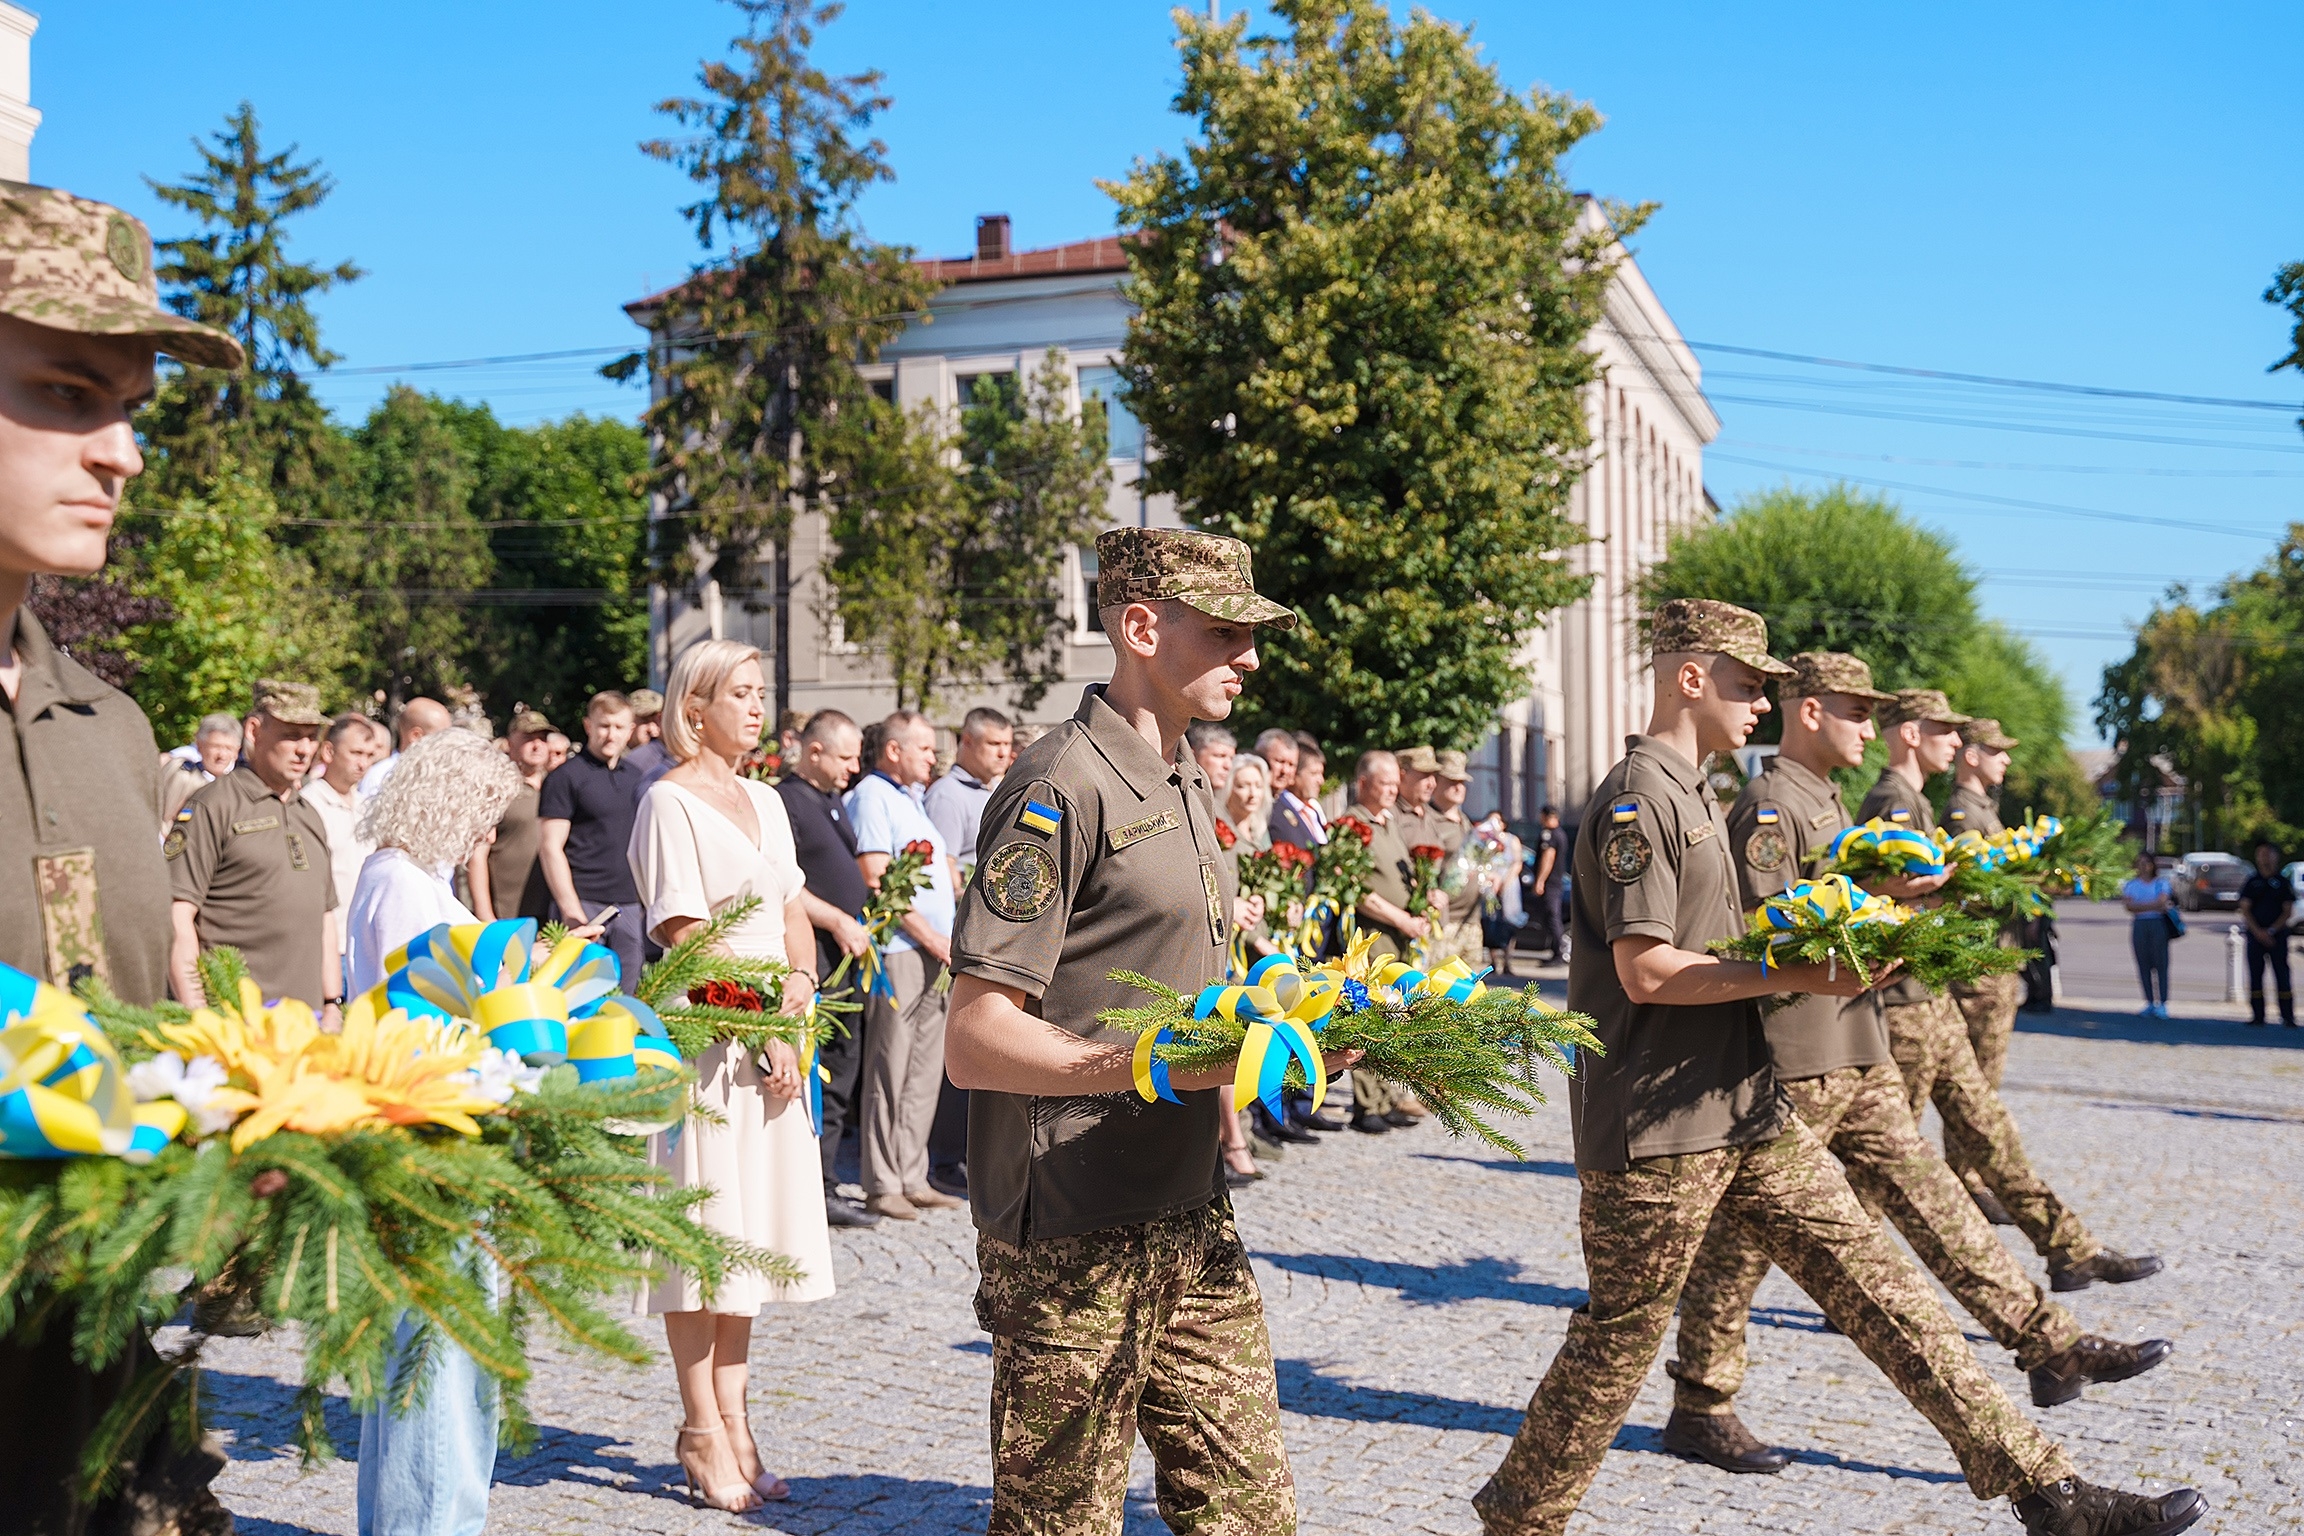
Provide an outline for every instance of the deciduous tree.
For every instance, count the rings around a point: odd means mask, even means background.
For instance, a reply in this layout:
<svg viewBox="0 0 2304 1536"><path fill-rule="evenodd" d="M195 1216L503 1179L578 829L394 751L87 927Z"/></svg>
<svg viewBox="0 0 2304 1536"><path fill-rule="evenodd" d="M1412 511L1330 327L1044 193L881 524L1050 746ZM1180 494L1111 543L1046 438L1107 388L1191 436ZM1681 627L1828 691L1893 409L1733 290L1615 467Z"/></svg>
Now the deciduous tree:
<svg viewBox="0 0 2304 1536"><path fill-rule="evenodd" d="M1517 653L1546 614L1587 590L1559 556L1583 536L1565 513L1589 446L1582 393L1597 368L1582 342L1599 313L1614 254L1647 209L1589 210L1563 179L1560 157L1601 123L1591 106L1541 90L1515 93L1480 59L1468 33L1419 11L1399 27L1374 0L1274 0L1278 35L1247 37L1245 18L1219 25L1179 13L1184 82L1175 105L1193 121L1194 143L1183 155L1158 155L1109 190L1119 204L1135 304L1123 369L1129 402L1152 442L1144 489L1174 494L1188 522L1245 539L1254 549L1258 587L1308 620L1294 632L1260 637L1262 664L1242 700L1243 723L1303 725L1330 739L1470 745L1492 727L1498 706L1528 686Z"/></svg>

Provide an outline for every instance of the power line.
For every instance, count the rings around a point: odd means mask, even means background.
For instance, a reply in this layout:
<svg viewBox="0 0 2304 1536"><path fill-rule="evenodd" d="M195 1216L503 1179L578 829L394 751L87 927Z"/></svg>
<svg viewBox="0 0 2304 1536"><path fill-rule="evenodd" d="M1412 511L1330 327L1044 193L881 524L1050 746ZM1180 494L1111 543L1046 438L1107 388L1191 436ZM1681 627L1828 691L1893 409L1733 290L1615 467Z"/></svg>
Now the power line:
<svg viewBox="0 0 2304 1536"><path fill-rule="evenodd" d="M2257 409L2293 412L2300 409L2299 402L2257 400L2199 396L2015 378L1838 359L1727 344L1689 340L1686 344L1694 349L1810 365L1977 385L2102 398L2129 399L2220 408Z"/></svg>
<svg viewBox="0 0 2304 1536"><path fill-rule="evenodd" d="M2210 469L2097 465L2063 465L1914 457L1901 455L1864 453L1723 438L1707 448L1735 447L1816 457L1974 470L2083 474L2119 474L2153 477L2194 478L2304 478L2304 470L2246 469Z"/></svg>

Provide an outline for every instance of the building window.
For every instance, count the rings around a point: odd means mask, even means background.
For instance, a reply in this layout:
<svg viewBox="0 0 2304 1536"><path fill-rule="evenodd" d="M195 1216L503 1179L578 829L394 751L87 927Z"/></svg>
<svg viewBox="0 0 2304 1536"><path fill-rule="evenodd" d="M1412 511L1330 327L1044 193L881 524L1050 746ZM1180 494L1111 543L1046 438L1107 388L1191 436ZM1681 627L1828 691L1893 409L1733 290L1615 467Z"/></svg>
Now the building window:
<svg viewBox="0 0 2304 1536"><path fill-rule="evenodd" d="M892 406L895 402L895 379L891 377L868 380L868 386L873 394L881 401Z"/></svg>
<svg viewBox="0 0 2304 1536"><path fill-rule="evenodd" d="M997 390L1012 383L1014 376L1012 372L1000 371L961 375L956 379L958 405L964 410L978 403L977 394L979 389Z"/></svg>
<svg viewBox="0 0 2304 1536"><path fill-rule="evenodd" d="M1084 408L1093 399L1103 404L1106 418L1108 458L1141 460L1143 455L1143 433L1141 425L1120 398L1121 380L1117 369L1110 366L1090 366L1079 369L1080 397Z"/></svg>
<svg viewBox="0 0 2304 1536"><path fill-rule="evenodd" d="M1096 590L1100 567L1097 552L1093 545L1077 546L1078 566L1081 574L1078 611L1081 620L1076 626L1076 633L1086 635L1103 633L1103 626L1096 598Z"/></svg>

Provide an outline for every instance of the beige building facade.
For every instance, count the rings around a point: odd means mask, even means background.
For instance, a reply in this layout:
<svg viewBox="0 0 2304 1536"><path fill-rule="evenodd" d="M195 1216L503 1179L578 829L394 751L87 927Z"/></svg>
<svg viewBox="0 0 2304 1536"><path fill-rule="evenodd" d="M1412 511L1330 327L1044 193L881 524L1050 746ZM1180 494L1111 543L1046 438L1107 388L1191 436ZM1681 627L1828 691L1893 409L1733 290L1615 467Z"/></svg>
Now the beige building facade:
<svg viewBox="0 0 2304 1536"><path fill-rule="evenodd" d="M1572 815L1649 708L1647 668L1637 646L1637 584L1673 530L1709 516L1700 456L1719 426L1702 393L1699 365L1628 254L1591 340L1607 371L1589 395L1595 461L1573 493L1572 514L1594 539L1568 558L1595 579L1590 597L1556 614L1526 642L1531 692L1502 709L1494 733L1474 750L1473 811L1500 807L1517 819L1554 800ZM1074 402L1099 397L1110 413L1108 519L1111 526L1180 526L1172 497L1142 495L1143 433L1119 402L1118 363L1131 310L1119 291L1126 265L1117 237L1024 251L1011 250L1006 217L980 219L975 255L924 263L946 285L932 305L932 323L907 329L864 373L885 396L906 411L924 403L957 413L983 375L1034 373L1053 347L1071 378ZM796 519L792 542L791 704L800 712L835 706L861 720L894 708L894 688L866 651L845 641L829 618L821 567L829 550L825 517L809 510ZM652 601L652 671L660 682L678 651L699 639L726 635L773 647L772 583L765 568L750 590L655 591ZM1064 569L1065 675L1023 719L1042 724L1070 717L1082 686L1110 676L1111 649L1095 623L1093 550L1075 549ZM1006 690L954 690L933 711L948 726L978 703L1017 713ZM626 307L635 322L650 327L658 302L654 296Z"/></svg>

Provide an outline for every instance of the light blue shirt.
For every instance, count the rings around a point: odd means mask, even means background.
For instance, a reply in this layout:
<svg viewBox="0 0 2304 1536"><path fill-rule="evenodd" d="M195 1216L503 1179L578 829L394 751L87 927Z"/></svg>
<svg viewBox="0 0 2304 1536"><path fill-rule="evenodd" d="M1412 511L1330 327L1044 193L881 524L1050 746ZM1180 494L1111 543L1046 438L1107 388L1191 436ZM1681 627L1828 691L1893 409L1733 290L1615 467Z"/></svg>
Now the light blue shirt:
<svg viewBox="0 0 2304 1536"><path fill-rule="evenodd" d="M881 853L894 857L909 841L927 840L937 849L926 867L930 877L926 886L916 892L912 908L940 934L950 935L956 916L949 847L944 837L926 813L922 789L900 787L884 775L876 772L865 775L847 793L843 802L854 833L858 854ZM916 947L899 926L886 945L891 951Z"/></svg>

